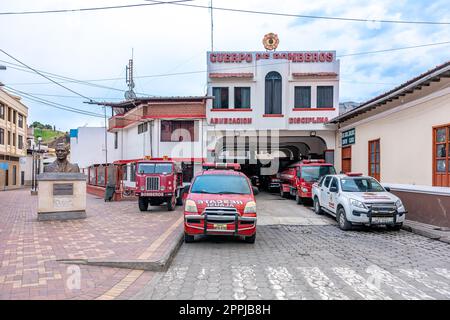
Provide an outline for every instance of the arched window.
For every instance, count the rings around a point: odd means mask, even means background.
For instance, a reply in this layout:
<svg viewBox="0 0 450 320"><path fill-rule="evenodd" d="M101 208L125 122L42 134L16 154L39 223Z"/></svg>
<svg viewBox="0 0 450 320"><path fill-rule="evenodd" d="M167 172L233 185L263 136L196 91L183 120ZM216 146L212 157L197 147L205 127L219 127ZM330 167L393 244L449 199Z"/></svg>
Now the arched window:
<svg viewBox="0 0 450 320"><path fill-rule="evenodd" d="M272 71L266 75L265 80L265 114L282 114L282 77L278 72Z"/></svg>

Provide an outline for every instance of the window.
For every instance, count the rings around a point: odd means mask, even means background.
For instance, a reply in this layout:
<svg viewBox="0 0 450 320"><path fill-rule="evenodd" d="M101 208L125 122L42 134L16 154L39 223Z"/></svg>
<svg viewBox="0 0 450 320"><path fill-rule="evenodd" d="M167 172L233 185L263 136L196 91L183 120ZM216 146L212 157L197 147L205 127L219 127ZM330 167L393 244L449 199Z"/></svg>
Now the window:
<svg viewBox="0 0 450 320"><path fill-rule="evenodd" d="M318 86L317 89L317 108L333 108L333 86Z"/></svg>
<svg viewBox="0 0 450 320"><path fill-rule="evenodd" d="M140 163L138 166L138 172L141 174L165 174L172 173L173 169L173 165L170 163Z"/></svg>
<svg viewBox="0 0 450 320"><path fill-rule="evenodd" d="M20 114L18 116L18 126L21 128L23 128L24 122L24 116Z"/></svg>
<svg viewBox="0 0 450 320"><path fill-rule="evenodd" d="M333 166L320 166L316 165L318 166L303 166L301 167L301 171L299 171L300 177L307 182L314 182L318 181L320 177L325 175L332 174L336 174L335 170Z"/></svg>
<svg viewBox="0 0 450 320"><path fill-rule="evenodd" d="M281 109L282 101L282 77L278 72L272 71L267 74L265 78L265 114L282 114L282 107Z"/></svg>
<svg viewBox="0 0 450 320"><path fill-rule="evenodd" d="M213 94L214 98L213 103L213 109L225 109L229 108L229 92L228 87L213 87Z"/></svg>
<svg viewBox="0 0 450 320"><path fill-rule="evenodd" d="M328 187L329 184L332 177L331 176L327 176L324 181L323 184L324 187Z"/></svg>
<svg viewBox="0 0 450 320"><path fill-rule="evenodd" d="M11 119L12 109L8 107L8 121L11 122Z"/></svg>
<svg viewBox="0 0 450 320"><path fill-rule="evenodd" d="M23 137L22 135L18 135L18 147L19 149L23 149Z"/></svg>
<svg viewBox="0 0 450 320"><path fill-rule="evenodd" d="M5 119L5 107L1 102L0 105L0 119Z"/></svg>
<svg viewBox="0 0 450 320"><path fill-rule="evenodd" d="M16 146L16 133L13 133L12 138L13 136L13 141L12 142L13 146Z"/></svg>
<svg viewBox="0 0 450 320"><path fill-rule="evenodd" d="M11 133L9 130L7 133L7 140L8 140L7 144L10 145L11 145Z"/></svg>
<svg viewBox="0 0 450 320"><path fill-rule="evenodd" d="M16 119L17 121L17 113L14 109L13 114L13 123L16 124L17 123Z"/></svg>
<svg viewBox="0 0 450 320"><path fill-rule="evenodd" d="M235 87L234 90L235 94L234 107L237 108L249 108L251 107L250 100L250 87Z"/></svg>
<svg viewBox="0 0 450 320"><path fill-rule="evenodd" d="M5 144L4 129L0 128L0 144L3 145Z"/></svg>
<svg viewBox="0 0 450 320"><path fill-rule="evenodd" d="M249 184L246 179L242 176L234 175L220 175L210 174L206 175L200 175L194 180L190 193L205 193L205 189L210 194L250 194L251 190Z"/></svg>
<svg viewBox="0 0 450 320"><path fill-rule="evenodd" d="M139 124L138 127L138 134L140 134L147 131L148 129L148 124L146 121L145 123Z"/></svg>
<svg viewBox="0 0 450 320"><path fill-rule="evenodd" d="M369 146L369 157L368 161L369 167L368 169L369 175L378 180L380 180L380 140L378 139L376 140L370 141L368 142Z"/></svg>
<svg viewBox="0 0 450 320"><path fill-rule="evenodd" d="M434 128L433 131L433 186L450 187L450 124Z"/></svg>
<svg viewBox="0 0 450 320"><path fill-rule="evenodd" d="M329 189L330 187L330 189L334 187L335 188L338 190L338 183L337 178L334 177L331 182Z"/></svg>
<svg viewBox="0 0 450 320"><path fill-rule="evenodd" d="M114 135L114 148L117 149L118 149L118 132L115 132Z"/></svg>
<svg viewBox="0 0 450 320"><path fill-rule="evenodd" d="M385 190L377 181L372 178L345 178L341 179L341 187L343 192L385 192Z"/></svg>
<svg viewBox="0 0 450 320"><path fill-rule="evenodd" d="M296 86L295 89L295 98L294 107L297 108L311 108L311 87L309 86Z"/></svg>
<svg viewBox="0 0 450 320"><path fill-rule="evenodd" d="M171 121L165 120L167 121L161 121L161 142L170 142L193 141L198 141L198 125L197 121L190 120L188 121Z"/></svg>

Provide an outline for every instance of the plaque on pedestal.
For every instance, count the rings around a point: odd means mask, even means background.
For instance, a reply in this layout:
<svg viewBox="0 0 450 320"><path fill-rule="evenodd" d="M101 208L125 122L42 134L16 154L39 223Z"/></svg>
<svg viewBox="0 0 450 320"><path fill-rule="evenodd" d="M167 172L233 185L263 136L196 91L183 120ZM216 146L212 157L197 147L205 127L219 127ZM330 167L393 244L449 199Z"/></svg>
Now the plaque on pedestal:
<svg viewBox="0 0 450 320"><path fill-rule="evenodd" d="M38 202L38 221L61 220L82 219L86 218L86 177L83 173L60 172L45 172L37 176L37 180L39 185Z"/></svg>

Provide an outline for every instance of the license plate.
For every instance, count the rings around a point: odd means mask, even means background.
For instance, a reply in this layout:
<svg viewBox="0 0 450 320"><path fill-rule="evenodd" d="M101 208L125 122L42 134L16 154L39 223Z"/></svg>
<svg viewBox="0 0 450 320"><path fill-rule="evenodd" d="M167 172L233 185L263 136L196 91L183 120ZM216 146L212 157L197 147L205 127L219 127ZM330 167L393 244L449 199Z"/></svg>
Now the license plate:
<svg viewBox="0 0 450 320"><path fill-rule="evenodd" d="M163 193L142 193L142 196L157 197L159 197L163 196Z"/></svg>
<svg viewBox="0 0 450 320"><path fill-rule="evenodd" d="M214 229L219 230L227 230L227 225L225 224L214 224Z"/></svg>
<svg viewBox="0 0 450 320"><path fill-rule="evenodd" d="M388 224L393 223L393 218L389 217L373 217L372 220L372 224Z"/></svg>

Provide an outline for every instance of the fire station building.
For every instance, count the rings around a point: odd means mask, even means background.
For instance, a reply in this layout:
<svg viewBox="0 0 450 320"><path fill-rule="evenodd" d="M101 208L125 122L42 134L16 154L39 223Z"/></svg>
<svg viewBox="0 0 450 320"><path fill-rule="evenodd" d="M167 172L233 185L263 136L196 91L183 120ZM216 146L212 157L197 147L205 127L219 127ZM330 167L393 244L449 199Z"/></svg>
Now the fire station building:
<svg viewBox="0 0 450 320"><path fill-rule="evenodd" d="M355 109L330 120L330 123L337 124L336 145L337 170L361 172L379 179L383 185L387 186L402 199L409 211L408 219L440 226L450 227L448 215L450 206L450 61L449 61L408 81L401 85L362 104Z"/></svg>
<svg viewBox="0 0 450 320"><path fill-rule="evenodd" d="M334 51L300 52L291 52L265 51L263 52L207 52L207 95L215 98L207 101L206 108L208 143L208 160L213 161L237 161L248 164L278 158L282 166L302 158L323 159L334 164L335 136L335 125L327 123L339 115L339 62ZM254 136L254 144L249 136ZM243 143L238 142L241 136Z"/></svg>

